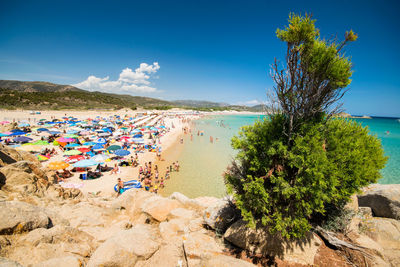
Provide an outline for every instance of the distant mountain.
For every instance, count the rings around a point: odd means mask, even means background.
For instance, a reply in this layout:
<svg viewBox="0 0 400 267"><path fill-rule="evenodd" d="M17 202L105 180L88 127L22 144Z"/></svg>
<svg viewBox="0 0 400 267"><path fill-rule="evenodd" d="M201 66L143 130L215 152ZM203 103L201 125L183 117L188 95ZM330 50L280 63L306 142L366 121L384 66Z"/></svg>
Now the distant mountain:
<svg viewBox="0 0 400 267"><path fill-rule="evenodd" d="M82 110L87 109L116 109L127 108L134 109L139 108L164 110L176 107L204 111L219 111L226 110L249 111L263 111L258 106L250 107L207 101L187 100L167 101L154 98L137 96L85 91L70 85L62 85L46 82L36 82L5 80L0 80L0 108L11 109L78 109Z"/></svg>
<svg viewBox="0 0 400 267"><path fill-rule="evenodd" d="M175 103L175 104L180 106L197 107L202 108L221 107L225 107L230 105L226 103L212 102L208 101L190 100L176 100L171 102Z"/></svg>
<svg viewBox="0 0 400 267"><path fill-rule="evenodd" d="M37 81L26 81L4 80L0 80L0 88L18 91L27 92L52 92L75 91L85 91L70 85L61 85L47 82Z"/></svg>

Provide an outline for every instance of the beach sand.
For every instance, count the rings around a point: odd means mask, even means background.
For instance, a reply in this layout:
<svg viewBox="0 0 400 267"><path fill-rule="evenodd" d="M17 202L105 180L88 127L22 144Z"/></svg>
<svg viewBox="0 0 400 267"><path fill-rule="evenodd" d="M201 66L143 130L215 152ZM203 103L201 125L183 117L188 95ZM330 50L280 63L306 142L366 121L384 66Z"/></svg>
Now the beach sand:
<svg viewBox="0 0 400 267"><path fill-rule="evenodd" d="M139 166L135 167L129 166L118 168L121 170L116 174L110 174L110 172L102 172L103 176L97 179L89 180L83 180L79 179L79 173L74 173L73 177L66 179L66 183L70 183L79 186L81 191L85 194L94 194L107 196L116 194L114 187L117 182L117 178L121 178L124 181L137 180L139 167L140 165L144 166L145 161L158 165L160 177L164 177L166 169L172 162L176 160L183 146L179 142L180 136L183 135L182 128L187 124L182 122L179 118L172 118L166 117L164 119L166 127L170 127L170 131L160 138L160 145L162 148L161 158L165 160L158 161L155 152L138 153L139 161ZM71 116L80 119L94 118L97 116L106 117L116 115L123 117L126 115L133 116L138 112L132 111L126 112L125 110L113 111L41 111L41 114L32 115L27 111L7 111L0 111L0 120L14 121L18 122L24 120L28 121L33 125L41 119L50 119L54 117L59 119L65 116ZM53 156L50 160L42 163L43 166L47 166L50 162L59 161L63 161L64 157L60 149L56 146L57 155ZM105 163L111 168L117 161L112 161ZM30 135L35 140L39 140L39 136ZM163 183L168 187L168 180ZM171 128L172 124L174 124L175 128ZM113 144L122 144L118 142Z"/></svg>

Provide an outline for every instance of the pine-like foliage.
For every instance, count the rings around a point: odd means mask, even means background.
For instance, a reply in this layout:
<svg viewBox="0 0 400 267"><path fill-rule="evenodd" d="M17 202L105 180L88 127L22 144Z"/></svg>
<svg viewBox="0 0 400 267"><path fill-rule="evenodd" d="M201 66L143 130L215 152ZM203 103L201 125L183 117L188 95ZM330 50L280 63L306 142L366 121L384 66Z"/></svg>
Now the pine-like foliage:
<svg viewBox="0 0 400 267"><path fill-rule="evenodd" d="M277 61L271 68L275 85L274 89L277 108L270 108L274 111L267 119L242 128L238 136L233 138L232 145L238 152L236 159L228 169L225 176L228 191L233 194L245 220L253 227L259 224L269 227L271 233L277 233L286 238L299 238L310 230L312 223L317 223L327 217L326 210L336 210L342 208L352 195L362 187L377 181L386 161L380 142L376 137L369 135L367 129L353 121L334 119L330 116L337 101L343 96L345 89L351 82L352 66L350 59L344 56L341 51L345 44L356 40L357 36L351 31L347 32L342 43L329 42L319 38L319 30L315 28L315 21L308 16L303 17L292 14L289 17L289 26L282 30L277 29L277 37L288 44L285 66L280 71Z"/></svg>

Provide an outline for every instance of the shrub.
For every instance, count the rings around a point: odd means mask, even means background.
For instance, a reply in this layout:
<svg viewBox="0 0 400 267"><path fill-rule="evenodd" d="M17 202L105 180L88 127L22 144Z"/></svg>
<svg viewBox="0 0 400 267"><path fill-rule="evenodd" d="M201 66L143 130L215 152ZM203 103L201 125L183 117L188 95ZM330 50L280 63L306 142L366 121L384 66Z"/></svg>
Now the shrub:
<svg viewBox="0 0 400 267"><path fill-rule="evenodd" d="M368 134L368 129L353 121L340 119L318 119L312 122L305 122L294 136L289 147L283 134L284 115L274 115L267 119L257 122L253 125L243 127L237 136L232 139L232 146L239 151L235 160L225 175L225 181L229 192L233 194L245 220L253 227L258 223L269 227L271 233L278 233L287 238L300 238L311 228L311 222L319 222L326 214L327 207L333 207L339 209L349 200L350 196L356 192L362 187L375 182L380 178L379 170L383 168L386 161L380 142L376 137Z"/></svg>

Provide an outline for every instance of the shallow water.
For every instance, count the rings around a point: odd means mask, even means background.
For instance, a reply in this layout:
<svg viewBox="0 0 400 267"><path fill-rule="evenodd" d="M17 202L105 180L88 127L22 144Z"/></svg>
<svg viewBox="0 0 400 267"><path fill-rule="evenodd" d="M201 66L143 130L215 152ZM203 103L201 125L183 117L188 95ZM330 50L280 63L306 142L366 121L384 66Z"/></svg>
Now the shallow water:
<svg viewBox="0 0 400 267"><path fill-rule="evenodd" d="M193 141L188 133L184 137L184 144L178 158L181 167L179 172L172 173L171 178L167 183L166 187L163 191L162 195L168 195L173 192L178 191L192 198L200 196L213 196L220 197L226 194L225 186L223 180L222 175L225 170L236 153L231 147L231 139L239 130L240 126L252 124L263 116L257 115L220 115L194 121L192 127ZM368 126L372 134L377 135L381 140L386 154L389 158L387 165L382 171L383 178L378 181L383 184L396 183L400 183L400 123L397 119L381 118L374 118L372 119L354 119L364 126ZM197 135L198 131L204 131L204 136ZM214 142L210 143L210 136L214 137ZM384 133L389 130L389 134ZM223 126L220 125L222 120Z"/></svg>

